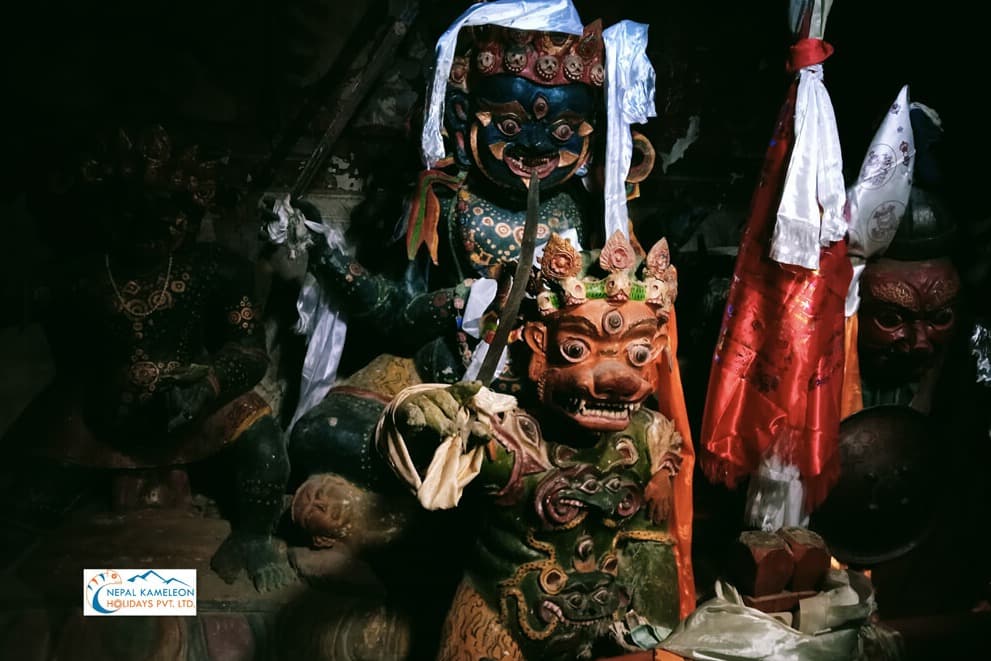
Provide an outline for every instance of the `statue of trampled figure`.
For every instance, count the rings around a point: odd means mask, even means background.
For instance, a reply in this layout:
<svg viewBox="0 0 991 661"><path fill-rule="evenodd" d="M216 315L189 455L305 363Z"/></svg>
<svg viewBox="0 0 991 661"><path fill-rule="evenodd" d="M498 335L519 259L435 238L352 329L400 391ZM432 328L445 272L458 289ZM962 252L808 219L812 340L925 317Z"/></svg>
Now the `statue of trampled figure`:
<svg viewBox="0 0 991 661"><path fill-rule="evenodd" d="M395 281L370 272L339 249L318 238L310 249L309 269L337 299L353 327L372 328L383 338L382 356L338 384L293 426L290 442L294 484L298 484L300 523L322 541L336 537L332 529L357 529L363 524L343 525L349 515L340 508L308 507L317 492L321 501L359 502L345 482L366 489L389 489L393 481L372 452L372 431L385 404L403 388L423 381L452 383L476 373L481 359L477 348L492 336L500 303L493 298L499 282L509 276L521 252L531 177L540 189L535 242L542 246L553 233L567 234L578 244L601 245L603 232L599 223L588 222L590 208L596 206L582 183L605 134L603 91L606 50L601 24L596 21L570 34L533 29L522 30L490 24L451 26L451 62L435 82L446 95L442 107L434 109L445 130L450 155L428 160L433 166L423 172L406 216L406 242L410 265L405 277ZM520 372L510 359L501 365L492 389L515 394L524 387ZM636 135L631 140L645 156L623 179L633 187L649 173L653 160L649 142Z"/></svg>
<svg viewBox="0 0 991 661"><path fill-rule="evenodd" d="M37 313L45 328L55 361L56 378L19 418L4 439L5 451L17 457L9 462L3 478L15 524L37 529L57 525L84 489L119 479L188 467L210 459L223 464L231 482L215 497L229 502L232 531L211 560L213 568L230 583L246 570L259 591L279 588L295 577L273 532L281 513L289 468L283 434L266 401L251 390L263 378L268 360L254 292L254 274L250 264L217 245L195 242L200 221L213 201L217 185L216 162L202 159L196 147L180 150L162 127L153 127L131 135L121 129L85 159L70 195L80 219L104 237L104 252L80 255L48 282Z"/></svg>
<svg viewBox="0 0 991 661"><path fill-rule="evenodd" d="M475 383L417 385L401 392L385 410L376 439L394 471L427 509L466 508L474 525L475 542L444 628L438 659L585 659L652 647L661 641L695 605L685 526L690 530L691 448L670 418L643 406L658 387L658 376L669 369L668 322L677 288L676 274L663 239L643 258L619 232L600 251L581 253L555 235L545 250L522 332L529 355L528 383L520 399L496 393Z"/></svg>

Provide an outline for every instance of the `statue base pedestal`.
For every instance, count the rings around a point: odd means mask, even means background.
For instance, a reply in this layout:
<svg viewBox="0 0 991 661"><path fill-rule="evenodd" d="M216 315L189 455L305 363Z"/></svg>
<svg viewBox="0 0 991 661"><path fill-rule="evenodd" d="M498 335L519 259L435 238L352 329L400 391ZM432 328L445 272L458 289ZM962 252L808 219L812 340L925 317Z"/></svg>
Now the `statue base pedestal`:
<svg viewBox="0 0 991 661"><path fill-rule="evenodd" d="M244 574L232 584L225 583L210 568L211 557L230 531L227 521L178 510L148 509L124 512L80 514L40 540L12 567L6 569L0 603L0 659L28 659L70 658L76 661L102 661L108 659L168 659L182 661L326 660L339 659L396 661L407 658L409 634L405 619L384 603L384 590L369 567L343 550L289 550L303 579L280 590L259 594ZM197 615L193 617L87 617L81 612L84 596L83 569L115 569L197 569Z"/></svg>
<svg viewBox="0 0 991 661"><path fill-rule="evenodd" d="M114 477L112 491L112 506L114 511L121 512L151 508L162 508L186 510L191 509L193 501L189 478L186 470L175 468L163 469L140 469L122 472Z"/></svg>

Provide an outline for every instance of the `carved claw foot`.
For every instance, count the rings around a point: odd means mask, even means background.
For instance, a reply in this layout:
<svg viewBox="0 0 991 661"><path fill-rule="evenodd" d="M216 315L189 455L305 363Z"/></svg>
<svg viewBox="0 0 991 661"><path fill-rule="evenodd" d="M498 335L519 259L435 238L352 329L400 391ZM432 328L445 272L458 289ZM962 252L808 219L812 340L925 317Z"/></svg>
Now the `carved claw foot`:
<svg viewBox="0 0 991 661"><path fill-rule="evenodd" d="M211 567L226 583L233 583L245 570L258 592L266 592L279 589L296 581L298 577L288 562L285 551L281 543L270 536L246 533L232 532L230 536L222 543L211 560Z"/></svg>

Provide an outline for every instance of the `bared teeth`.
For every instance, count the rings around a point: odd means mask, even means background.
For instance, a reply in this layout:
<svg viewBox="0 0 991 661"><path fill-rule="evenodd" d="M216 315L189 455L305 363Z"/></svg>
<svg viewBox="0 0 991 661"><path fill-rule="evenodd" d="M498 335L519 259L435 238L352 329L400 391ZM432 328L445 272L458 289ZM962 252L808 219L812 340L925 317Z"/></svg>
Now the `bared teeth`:
<svg viewBox="0 0 991 661"><path fill-rule="evenodd" d="M568 402L571 411L580 415L621 419L629 417L640 408L641 403L609 402L592 400L591 402L583 398L574 397Z"/></svg>
<svg viewBox="0 0 991 661"><path fill-rule="evenodd" d="M507 156L506 160L510 161L515 167L528 172L542 167L546 165L550 162L551 158L547 156L539 157L517 157Z"/></svg>

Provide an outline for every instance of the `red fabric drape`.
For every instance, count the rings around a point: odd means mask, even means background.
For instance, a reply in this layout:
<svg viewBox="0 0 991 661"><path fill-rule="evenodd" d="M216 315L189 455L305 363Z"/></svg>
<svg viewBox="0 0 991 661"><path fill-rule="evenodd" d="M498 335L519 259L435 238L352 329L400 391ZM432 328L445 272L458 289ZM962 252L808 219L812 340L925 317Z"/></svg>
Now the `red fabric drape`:
<svg viewBox="0 0 991 661"><path fill-rule="evenodd" d="M754 194L735 269L733 281L711 369L701 435L700 464L709 480L732 486L757 468L761 458L769 451L799 468L806 491L806 507L811 510L823 500L840 472L837 444L844 357L844 299L852 273L844 242L837 242L821 250L819 270L811 270L779 264L767 256L794 138L794 109L797 79L790 88L765 159L760 182Z"/></svg>

